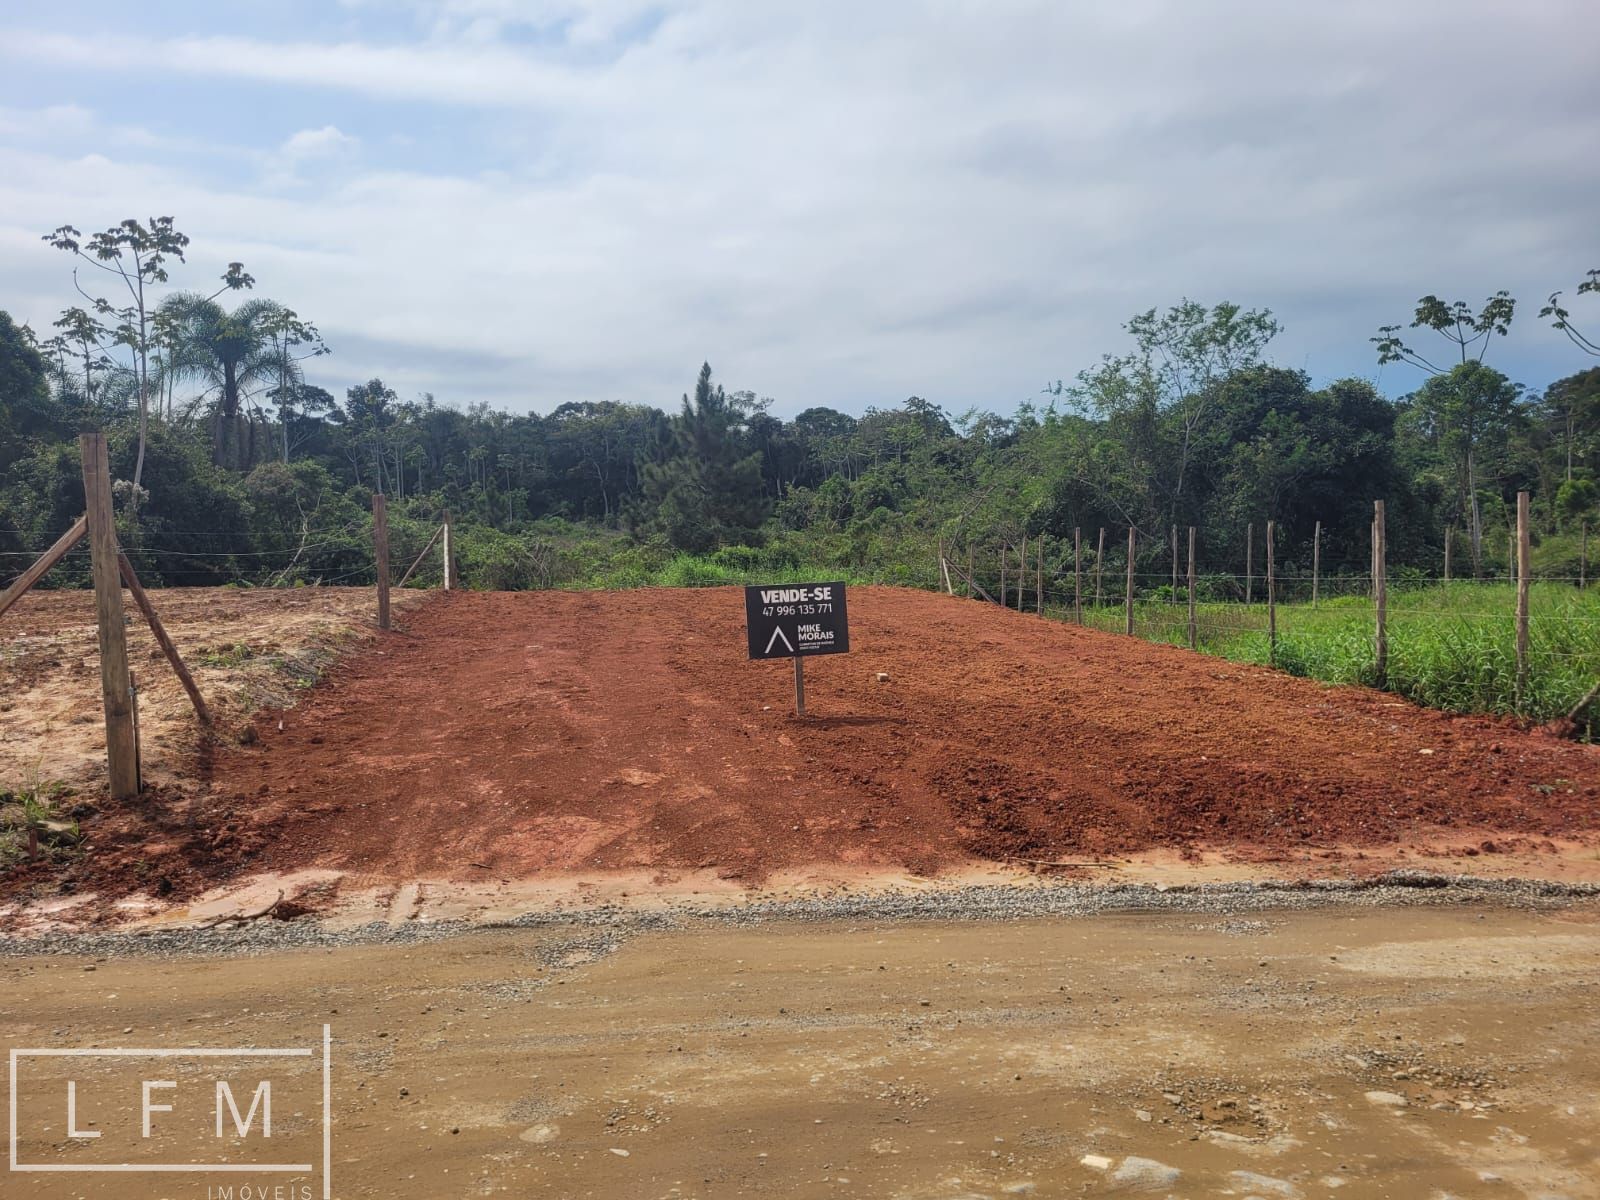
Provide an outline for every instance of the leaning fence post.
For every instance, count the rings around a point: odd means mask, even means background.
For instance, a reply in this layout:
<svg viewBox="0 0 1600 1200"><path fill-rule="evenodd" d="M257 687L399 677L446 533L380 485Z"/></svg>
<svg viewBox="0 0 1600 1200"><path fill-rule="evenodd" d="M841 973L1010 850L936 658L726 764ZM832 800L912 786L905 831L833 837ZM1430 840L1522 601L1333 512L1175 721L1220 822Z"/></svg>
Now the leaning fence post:
<svg viewBox="0 0 1600 1200"><path fill-rule="evenodd" d="M1081 556L1081 527L1074 527L1074 618L1076 623L1081 626L1083 622L1081 598L1082 585Z"/></svg>
<svg viewBox="0 0 1600 1200"><path fill-rule="evenodd" d="M1196 591L1196 528L1192 525L1188 529L1188 639L1191 650L1197 650Z"/></svg>
<svg viewBox="0 0 1600 1200"><path fill-rule="evenodd" d="M383 493L379 492L372 496L374 554L376 563L378 624L379 628L385 630L390 629L390 587L388 553L388 535L386 517L386 501Z"/></svg>
<svg viewBox="0 0 1600 1200"><path fill-rule="evenodd" d="M1125 615L1126 633L1131 637L1134 632L1134 574L1135 552L1135 527L1129 526L1125 602Z"/></svg>
<svg viewBox="0 0 1600 1200"><path fill-rule="evenodd" d="M415 572L441 535L443 526L435 529L422 550L394 586L398 588L403 588Z"/></svg>
<svg viewBox="0 0 1600 1200"><path fill-rule="evenodd" d="M118 565L122 580L147 622L158 644L186 692L201 724L209 729L212 725L211 714L197 686L138 579L131 563L126 554L118 549Z"/></svg>
<svg viewBox="0 0 1600 1200"><path fill-rule="evenodd" d="M4 614L30 588L50 570L85 536L87 531L86 518L81 516L53 545L18 577L0 596L0 615Z"/></svg>
<svg viewBox="0 0 1600 1200"><path fill-rule="evenodd" d="M1530 561L1531 539L1529 512L1529 492L1519 491L1517 495L1516 564L1517 572L1516 595L1516 680L1515 705L1518 712L1522 711L1527 692L1528 672Z"/></svg>
<svg viewBox="0 0 1600 1200"><path fill-rule="evenodd" d="M1373 536L1373 585L1375 604L1375 670L1377 686L1386 688L1388 651L1386 623L1386 553L1385 502L1377 499L1374 503Z"/></svg>
<svg viewBox="0 0 1600 1200"><path fill-rule="evenodd" d="M1276 667L1276 644L1277 638L1275 596L1275 560L1274 556L1275 522L1269 519L1265 526L1265 548L1269 643L1269 665Z"/></svg>
<svg viewBox="0 0 1600 1200"><path fill-rule="evenodd" d="M106 441L103 433L86 433L79 435L92 575L94 588L106 734L109 789L113 799L128 799L139 793L139 770L131 678L127 656L125 624Z"/></svg>

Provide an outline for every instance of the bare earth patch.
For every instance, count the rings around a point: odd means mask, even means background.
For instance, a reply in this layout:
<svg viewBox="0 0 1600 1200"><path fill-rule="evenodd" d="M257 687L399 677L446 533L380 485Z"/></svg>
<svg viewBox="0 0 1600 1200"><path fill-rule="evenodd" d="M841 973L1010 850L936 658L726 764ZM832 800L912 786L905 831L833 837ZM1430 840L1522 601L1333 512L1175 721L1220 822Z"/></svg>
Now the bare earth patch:
<svg viewBox="0 0 1600 1200"><path fill-rule="evenodd" d="M154 590L152 601L213 711L224 739L237 738L261 709L290 708L339 654L376 634L373 588L308 588L274 591L208 588ZM104 729L93 601L90 591L33 591L0 620L0 791L59 781L83 793L99 792L106 784ZM201 740L192 708L135 606L125 594L130 661L137 685L144 777L149 784L164 785L194 777ZM429 595L421 591L393 592L395 612L402 614Z"/></svg>
<svg viewBox="0 0 1600 1200"><path fill-rule="evenodd" d="M852 651L808 668L809 719L795 720L787 664L747 661L739 589L450 594L405 612L379 639L369 590L157 592L155 601L231 734L203 753L185 698L145 632L135 631L149 789L135 801L112 805L97 794L102 780L99 686L88 595L31 596L5 629L0 780L60 779L80 787L84 842L67 862L22 864L0 876L11 912L58 905L63 921L182 913L187 901L233 912L273 901L324 913L340 907L399 921L609 897L634 904L649 897L917 886L922 879L1178 883L1249 878L1368 877L1396 866L1581 881L1600 877L1600 751L1502 720L1448 716L1363 688L1332 686L924 591L867 587L851 593ZM309 687L342 649L352 649L315 689Z"/></svg>

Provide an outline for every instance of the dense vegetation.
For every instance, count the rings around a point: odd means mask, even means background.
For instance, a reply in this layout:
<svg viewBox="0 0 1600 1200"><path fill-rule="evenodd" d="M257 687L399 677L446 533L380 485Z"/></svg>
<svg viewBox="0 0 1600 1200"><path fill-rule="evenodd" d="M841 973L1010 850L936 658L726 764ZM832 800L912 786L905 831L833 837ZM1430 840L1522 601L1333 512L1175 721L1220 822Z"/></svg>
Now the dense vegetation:
<svg viewBox="0 0 1600 1200"><path fill-rule="evenodd" d="M387 494L396 559L417 552L446 508L453 510L462 578L469 587L508 588L710 582L815 572L933 585L940 542L994 580L999 545L1049 535L1050 574L1069 564L1072 531L1110 529L1106 570L1121 571L1127 526L1139 529L1139 594L1158 603L1169 580L1171 527L1198 526L1205 598L1236 598L1251 524L1259 573L1263 522L1276 521L1279 572L1304 576L1317 521L1325 573L1366 571L1372 499L1387 500L1389 561L1398 578L1437 576L1450 529L1457 577L1503 575L1515 492L1533 493L1539 570L1551 577L1577 575L1584 523L1595 518L1600 464L1600 367L1529 390L1486 362L1493 339L1510 334L1516 304L1499 293L1478 311L1425 296L1410 325L1379 328L1376 359L1415 367L1417 390L1393 402L1359 378L1313 388L1306 374L1270 364L1277 323L1269 312L1187 302L1130 319L1125 347L1001 415L981 408L954 414L918 396L856 416L813 406L784 421L756 391L726 391L708 367L670 411L645 403L561 403L530 393L528 414L398 395L378 378L352 383L338 396L306 380L305 364L329 352L314 324L266 298L227 299L256 282L235 262L213 290L175 290L187 240L167 219L125 223L87 238L65 225L47 239L74 258L85 306L68 307L47 337L0 318L0 576L12 575L82 511L75 433L101 427L110 433L123 539L151 584L370 582L370 496ZM1557 293L1540 313L1588 353L1595 352ZM1404 340L1438 335L1452 362ZM70 559L53 581L82 581L82 559ZM112 290L106 298L85 289L97 277Z"/></svg>

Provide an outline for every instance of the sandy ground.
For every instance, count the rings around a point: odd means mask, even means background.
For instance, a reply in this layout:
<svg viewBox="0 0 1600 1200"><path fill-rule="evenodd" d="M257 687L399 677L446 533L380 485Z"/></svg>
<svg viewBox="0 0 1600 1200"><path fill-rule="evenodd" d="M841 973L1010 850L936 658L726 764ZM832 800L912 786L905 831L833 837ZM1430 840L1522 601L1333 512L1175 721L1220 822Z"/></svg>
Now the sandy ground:
<svg viewBox="0 0 1600 1200"><path fill-rule="evenodd" d="M205 589L153 589L152 602L226 735L238 734L259 710L291 707L337 656L376 633L375 594L371 588L306 588L281 590ZM41 783L63 783L88 794L103 790L106 779L103 715L93 597L89 591L47 591L35 589L0 620L0 789L15 789ZM192 707L132 600L124 593L130 662L138 689L143 770L146 781L159 785L193 778L197 768L198 730ZM396 615L422 600L427 593L414 589L391 593Z"/></svg>
<svg viewBox="0 0 1600 1200"><path fill-rule="evenodd" d="M776 924L745 930L703 923L645 933L591 926L485 932L423 943L206 958L0 957L0 1023L13 1047L320 1047L323 1023L332 1026L332 1196L434 1200L446 1197L890 1197L923 1200L1016 1196L1501 1197L1600 1197L1599 909L1591 903L1536 913L1487 907L1147 915L1002 923ZM163 1060L173 1112L156 1114L152 1142L136 1139L138 1081L147 1064L105 1059L25 1060L19 1087L22 1162L79 1165L117 1155L214 1155L211 1064ZM202 1173L185 1176L6 1175L7 1197L217 1198L221 1187L303 1178ZM272 1155L320 1163L318 1062L279 1074ZM63 1092L68 1073L77 1080L80 1126L103 1132L96 1143L66 1137ZM230 1161L259 1161L263 1143L228 1138ZM320 1165L302 1179L320 1195Z"/></svg>

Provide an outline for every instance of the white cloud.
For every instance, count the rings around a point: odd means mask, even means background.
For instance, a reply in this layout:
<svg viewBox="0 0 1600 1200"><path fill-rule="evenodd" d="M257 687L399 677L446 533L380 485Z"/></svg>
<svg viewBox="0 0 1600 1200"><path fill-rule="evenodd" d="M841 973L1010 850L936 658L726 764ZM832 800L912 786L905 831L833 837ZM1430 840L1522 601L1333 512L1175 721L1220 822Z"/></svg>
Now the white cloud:
<svg viewBox="0 0 1600 1200"><path fill-rule="evenodd" d="M280 149L281 156L292 161L333 157L356 146L359 139L342 132L337 126L330 124L317 129L302 129L285 140Z"/></svg>
<svg viewBox="0 0 1600 1200"><path fill-rule="evenodd" d="M224 34L164 39L8 33L0 52L116 72L129 61L212 90L250 80L315 98L322 126L276 133L231 187L115 143L98 163L10 133L0 110L0 265L20 314L40 325L65 301L65 264L28 237L69 219L84 227L143 211L173 212L192 237L202 277L238 257L272 294L321 324L336 352L313 369L330 386L378 373L400 388L544 409L567 399L624 398L669 403L707 357L724 380L778 396L781 408L892 402L914 392L947 404L1008 406L1119 344L1118 325L1130 312L1187 296L1273 306L1288 327L1279 357L1320 374L1375 369L1366 338L1429 290L1474 299L1507 285L1526 302L1516 333L1494 353L1545 375L1579 366L1532 316L1542 295L1600 261L1592 220L1600 140L1589 48L1569 30L1586 16L1581 0L1508 8L1490 0L1263 9L1250 3L815 5L785 9L715 3L674 6L644 39L630 37L649 12L630 0L602 8L505 0L443 0L418 6L415 40L267 43ZM371 115L403 100L406 170L394 169L395 134ZM517 39L514 30L556 30L549 38Z"/></svg>

